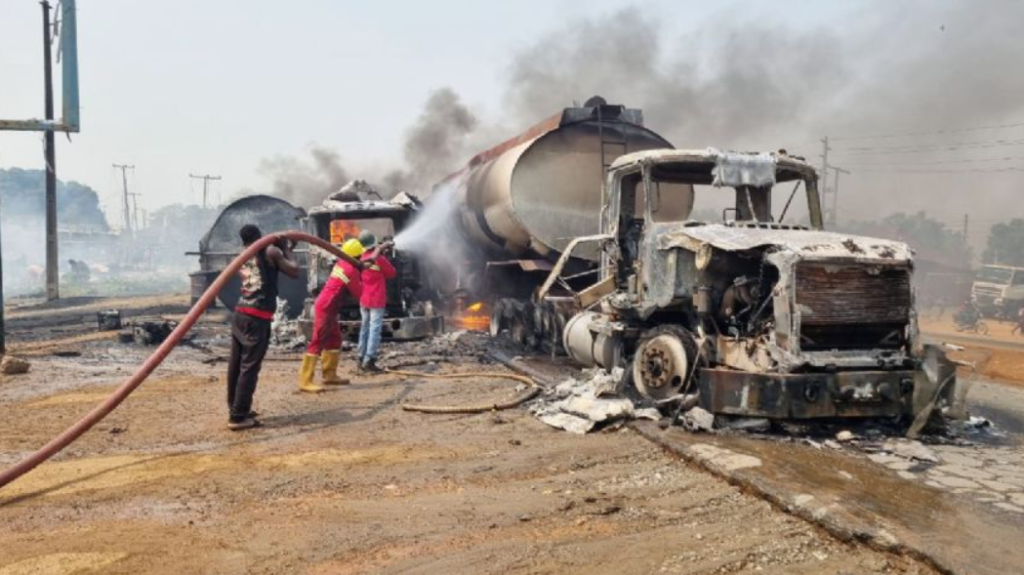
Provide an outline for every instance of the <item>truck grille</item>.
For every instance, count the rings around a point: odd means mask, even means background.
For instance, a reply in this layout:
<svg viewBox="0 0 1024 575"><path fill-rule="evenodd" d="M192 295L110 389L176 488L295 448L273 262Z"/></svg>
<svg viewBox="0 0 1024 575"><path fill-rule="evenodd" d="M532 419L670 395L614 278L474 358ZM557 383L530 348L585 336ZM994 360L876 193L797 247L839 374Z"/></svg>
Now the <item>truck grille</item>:
<svg viewBox="0 0 1024 575"><path fill-rule="evenodd" d="M801 314L801 347L805 350L895 348L904 345L906 327L909 321L911 308L911 287L909 270L903 268L816 264L802 264L797 267L795 276L796 302Z"/></svg>
<svg viewBox="0 0 1024 575"><path fill-rule="evenodd" d="M1002 289L989 287L985 286L976 286L973 288L976 295L982 295L987 296L993 298L997 298L1002 296Z"/></svg>

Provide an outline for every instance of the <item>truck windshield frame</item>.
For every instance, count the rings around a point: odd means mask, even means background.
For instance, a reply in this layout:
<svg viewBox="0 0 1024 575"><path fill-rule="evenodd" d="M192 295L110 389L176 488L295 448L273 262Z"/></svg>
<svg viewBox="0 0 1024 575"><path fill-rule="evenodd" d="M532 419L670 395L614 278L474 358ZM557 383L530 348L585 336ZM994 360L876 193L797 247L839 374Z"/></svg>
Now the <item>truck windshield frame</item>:
<svg viewBox="0 0 1024 575"><path fill-rule="evenodd" d="M725 212L736 213L735 221L774 224L783 211L783 206L773 206L773 192L775 187L791 182L803 182L804 198L809 227L816 229L823 228L815 177L794 177L780 169L777 174L778 178L776 185L758 188L746 186L737 187L725 186L729 189L708 189L713 180L712 172L714 163L675 162L644 164L642 180L646 197L646 218L653 223L667 223L693 221L692 216L698 209L698 203L703 194L732 194L732 204L722 213L722 219L726 221ZM663 207L676 204L665 202L663 197L665 193L689 194L688 206L685 215L677 212L661 213ZM787 186L779 189L781 200L790 200L791 194ZM686 186L678 191L670 188ZM799 224L788 224L795 227Z"/></svg>
<svg viewBox="0 0 1024 575"><path fill-rule="evenodd" d="M1015 270L1007 268L1002 268L991 266L984 266L978 271L976 279L980 282L1001 285L1011 285ZM1021 271L1016 272L1021 274Z"/></svg>

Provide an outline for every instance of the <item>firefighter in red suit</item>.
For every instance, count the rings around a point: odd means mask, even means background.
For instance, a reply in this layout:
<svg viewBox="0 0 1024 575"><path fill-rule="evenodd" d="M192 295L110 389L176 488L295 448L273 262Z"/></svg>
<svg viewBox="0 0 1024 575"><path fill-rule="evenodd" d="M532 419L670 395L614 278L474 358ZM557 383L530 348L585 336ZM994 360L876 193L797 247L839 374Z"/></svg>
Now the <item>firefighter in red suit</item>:
<svg viewBox="0 0 1024 575"><path fill-rule="evenodd" d="M337 373L340 357L342 336L338 315L342 300L347 292L357 302L362 295L361 270L344 260L338 260L333 267L330 277L317 297L314 307L314 323L312 339L309 343L300 369L299 390L304 392L316 393L324 390L314 380L318 360L323 360L322 379L325 384L340 385L348 384L349 380L340 377ZM346 254L356 259L363 255L365 249L357 239L349 239L344 242L341 249Z"/></svg>

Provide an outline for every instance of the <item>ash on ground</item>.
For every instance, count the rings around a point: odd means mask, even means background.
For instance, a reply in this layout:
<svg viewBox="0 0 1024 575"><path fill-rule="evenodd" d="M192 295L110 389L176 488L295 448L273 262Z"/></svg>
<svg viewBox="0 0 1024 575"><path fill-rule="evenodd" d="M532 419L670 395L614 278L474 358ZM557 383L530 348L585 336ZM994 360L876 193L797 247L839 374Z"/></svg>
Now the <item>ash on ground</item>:
<svg viewBox="0 0 1024 575"><path fill-rule="evenodd" d="M306 348L307 340L298 319L289 319L288 314L290 310L287 300L278 298L277 307L272 321L271 332L271 345L276 348L287 350L300 350Z"/></svg>
<svg viewBox="0 0 1024 575"><path fill-rule="evenodd" d="M640 406L622 393L620 383L623 377L623 369L615 368L610 372L600 369L584 370L579 377L568 378L549 390L529 405L529 410L546 424L577 434L583 434L613 422L642 418L658 421L662 416L656 408Z"/></svg>
<svg viewBox="0 0 1024 575"><path fill-rule="evenodd" d="M439 369L440 365L465 362L475 362L483 364L496 363L492 354L498 351L505 351L512 355L522 352L520 348L505 337L493 338L483 332L467 330L460 330L440 334L420 341L398 342L385 342L383 347L385 351L381 356L382 364L391 369L401 369L411 367L425 367L429 370Z"/></svg>

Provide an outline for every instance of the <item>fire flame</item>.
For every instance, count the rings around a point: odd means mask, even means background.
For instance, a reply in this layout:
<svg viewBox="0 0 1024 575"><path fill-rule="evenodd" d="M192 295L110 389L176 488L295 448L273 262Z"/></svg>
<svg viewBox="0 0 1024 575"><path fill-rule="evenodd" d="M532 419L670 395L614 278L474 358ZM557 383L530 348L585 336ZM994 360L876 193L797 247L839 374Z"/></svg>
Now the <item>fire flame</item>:
<svg viewBox="0 0 1024 575"><path fill-rule="evenodd" d="M490 321L490 311L487 305L483 302L475 302L456 314L452 322L458 327L462 329L481 331L485 331L489 329Z"/></svg>
<svg viewBox="0 0 1024 575"><path fill-rule="evenodd" d="M357 238L361 232L361 228L356 222L352 221L339 219L330 222L330 235L332 244L341 244L346 240L352 238Z"/></svg>

